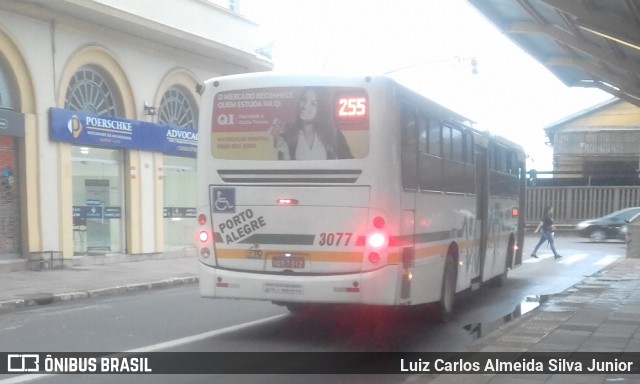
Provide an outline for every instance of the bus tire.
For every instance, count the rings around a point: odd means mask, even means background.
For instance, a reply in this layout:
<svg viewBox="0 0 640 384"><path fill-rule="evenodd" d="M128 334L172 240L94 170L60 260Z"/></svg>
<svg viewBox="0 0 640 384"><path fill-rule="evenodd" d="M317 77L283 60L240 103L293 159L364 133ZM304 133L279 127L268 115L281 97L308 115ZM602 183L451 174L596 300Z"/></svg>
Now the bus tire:
<svg viewBox="0 0 640 384"><path fill-rule="evenodd" d="M438 304L438 320L441 322L447 322L452 318L455 299L456 277L457 274L455 262L453 256L449 254L446 259L443 277L441 300Z"/></svg>

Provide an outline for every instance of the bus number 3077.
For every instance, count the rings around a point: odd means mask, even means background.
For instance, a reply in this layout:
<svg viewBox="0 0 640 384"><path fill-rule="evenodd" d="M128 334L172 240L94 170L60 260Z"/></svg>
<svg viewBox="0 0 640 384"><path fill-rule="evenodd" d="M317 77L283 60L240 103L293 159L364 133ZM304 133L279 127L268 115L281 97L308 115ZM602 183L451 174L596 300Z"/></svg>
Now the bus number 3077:
<svg viewBox="0 0 640 384"><path fill-rule="evenodd" d="M349 245L353 235L353 233L344 233L340 232L336 233L330 232L324 232L320 233L319 240L319 246L347 246Z"/></svg>

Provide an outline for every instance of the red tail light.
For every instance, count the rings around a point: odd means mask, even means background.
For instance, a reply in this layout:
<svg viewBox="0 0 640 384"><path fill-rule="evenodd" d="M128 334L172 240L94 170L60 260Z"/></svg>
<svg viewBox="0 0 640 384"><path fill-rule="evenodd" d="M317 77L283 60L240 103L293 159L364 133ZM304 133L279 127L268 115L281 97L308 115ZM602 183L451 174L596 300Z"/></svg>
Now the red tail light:
<svg viewBox="0 0 640 384"><path fill-rule="evenodd" d="M207 242L209 239L209 234L205 231L200 231L198 237L201 242Z"/></svg>
<svg viewBox="0 0 640 384"><path fill-rule="evenodd" d="M384 218L379 216L378 216L373 219L373 225L375 228L382 229L386 223Z"/></svg>
<svg viewBox="0 0 640 384"><path fill-rule="evenodd" d="M373 264L377 264L380 260L380 255L376 252L371 252L368 256L369 261Z"/></svg>
<svg viewBox="0 0 640 384"><path fill-rule="evenodd" d="M385 245L387 241L387 235L382 231L376 231L369 234L367 241L368 245L374 248L379 248ZM372 221L372 226L378 230L382 230L385 226L386 222L384 218L380 216L376 216Z"/></svg>
<svg viewBox="0 0 640 384"><path fill-rule="evenodd" d="M371 247L375 248L379 248L383 246L386 242L386 237L384 234L376 232L369 235L368 239L368 243Z"/></svg>

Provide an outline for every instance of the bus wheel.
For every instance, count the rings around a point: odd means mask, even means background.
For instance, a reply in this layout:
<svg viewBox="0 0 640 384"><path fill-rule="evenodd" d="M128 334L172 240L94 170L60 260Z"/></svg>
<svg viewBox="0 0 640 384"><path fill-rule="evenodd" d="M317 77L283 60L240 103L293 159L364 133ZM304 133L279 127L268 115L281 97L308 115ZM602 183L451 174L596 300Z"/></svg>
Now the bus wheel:
<svg viewBox="0 0 640 384"><path fill-rule="evenodd" d="M456 268L454 260L451 255L447 255L444 272L442 287L442 295L438 307L438 319L442 322L446 322L450 320L453 314L454 303L455 299L456 277Z"/></svg>

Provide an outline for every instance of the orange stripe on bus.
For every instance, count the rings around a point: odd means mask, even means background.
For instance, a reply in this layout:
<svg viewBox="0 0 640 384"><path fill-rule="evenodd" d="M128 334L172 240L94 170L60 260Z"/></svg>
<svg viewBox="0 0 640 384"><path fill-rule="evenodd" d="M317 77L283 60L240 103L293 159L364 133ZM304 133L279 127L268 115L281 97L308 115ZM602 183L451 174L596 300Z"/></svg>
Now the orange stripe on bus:
<svg viewBox="0 0 640 384"><path fill-rule="evenodd" d="M261 260L271 260L275 256L281 256L286 253L290 253L296 255L304 256L306 261L315 262L334 262L357 263L361 263L363 260L363 256L362 252L302 252L280 251L263 251L265 255ZM244 259L251 260L256 260L256 259L248 257L246 250L220 249L216 249L216 255L218 259L229 259L240 260Z"/></svg>
<svg viewBox="0 0 640 384"><path fill-rule="evenodd" d="M261 259L257 259L249 257L246 250L226 249L216 249L216 254L218 259L236 260L270 260L275 256L281 256L287 253L303 256L308 262L325 262L348 263L359 263L363 262L365 256L365 252L337 252L321 251L309 252L273 251L263 251L265 256ZM421 246L417 243L415 255L416 259L421 259L446 254L449 248L449 243L445 244ZM472 239L458 243L459 253L470 248L478 247L479 243L479 239ZM402 263L402 252L398 251L388 252L387 259L388 264L398 264Z"/></svg>

